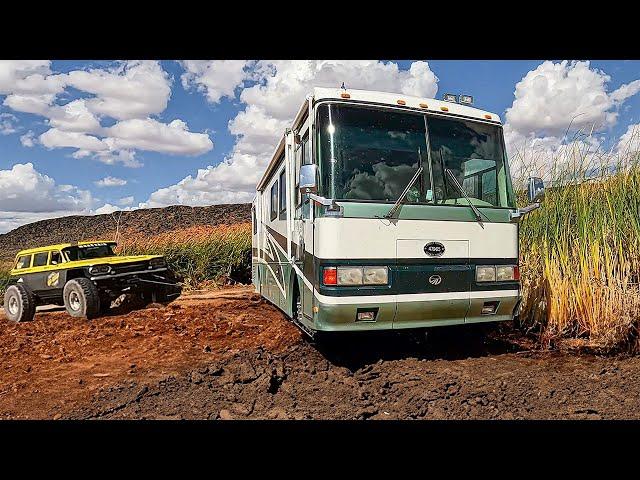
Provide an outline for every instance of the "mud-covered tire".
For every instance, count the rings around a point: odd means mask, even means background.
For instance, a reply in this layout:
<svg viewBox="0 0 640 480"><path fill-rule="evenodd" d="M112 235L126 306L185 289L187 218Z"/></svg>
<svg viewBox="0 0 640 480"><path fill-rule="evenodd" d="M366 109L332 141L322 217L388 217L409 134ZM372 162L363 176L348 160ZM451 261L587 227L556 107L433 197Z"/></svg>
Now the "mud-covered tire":
<svg viewBox="0 0 640 480"><path fill-rule="evenodd" d="M31 321L35 315L36 305L35 297L31 291L25 286L20 284L16 284L8 287L5 293L4 300L4 308L7 319L13 322L22 322Z"/></svg>
<svg viewBox="0 0 640 480"><path fill-rule="evenodd" d="M85 317L88 319L96 318L100 313L100 297L98 289L94 283L88 279L83 277L70 280L66 283L63 292L64 304L67 311L72 317Z"/></svg>

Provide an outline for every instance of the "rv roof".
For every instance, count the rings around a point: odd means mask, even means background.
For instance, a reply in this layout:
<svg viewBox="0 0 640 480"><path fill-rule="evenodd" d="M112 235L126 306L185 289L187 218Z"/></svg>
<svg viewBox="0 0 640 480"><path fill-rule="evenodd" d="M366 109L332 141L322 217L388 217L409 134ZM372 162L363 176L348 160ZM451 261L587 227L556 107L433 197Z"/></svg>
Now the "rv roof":
<svg viewBox="0 0 640 480"><path fill-rule="evenodd" d="M465 105L428 98L411 96L398 93L381 92L377 91L334 88L315 87L312 92L314 103L323 100L338 100L342 102L365 103L383 105L422 111L436 114L469 118L497 124L501 123L499 115L494 113L482 110ZM284 136L282 136L272 156L271 160L258 185L257 189L262 190L265 186L266 181L270 176L284 145ZM293 128L304 117L303 112L307 104L308 96L295 118Z"/></svg>

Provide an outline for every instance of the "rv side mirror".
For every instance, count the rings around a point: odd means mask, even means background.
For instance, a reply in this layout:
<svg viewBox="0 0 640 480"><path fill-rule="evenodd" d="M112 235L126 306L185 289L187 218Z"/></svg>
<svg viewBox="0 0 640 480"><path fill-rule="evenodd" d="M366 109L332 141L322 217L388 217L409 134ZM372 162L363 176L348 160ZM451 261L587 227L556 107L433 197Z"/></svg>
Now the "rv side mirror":
<svg viewBox="0 0 640 480"><path fill-rule="evenodd" d="M541 178L537 177L529 178L528 192L528 196L529 202L540 202L544 199L545 193L545 189L544 184Z"/></svg>
<svg viewBox="0 0 640 480"><path fill-rule="evenodd" d="M314 164L307 164L301 166L299 176L299 188L301 193L315 193L317 190L316 177L317 179L317 166Z"/></svg>

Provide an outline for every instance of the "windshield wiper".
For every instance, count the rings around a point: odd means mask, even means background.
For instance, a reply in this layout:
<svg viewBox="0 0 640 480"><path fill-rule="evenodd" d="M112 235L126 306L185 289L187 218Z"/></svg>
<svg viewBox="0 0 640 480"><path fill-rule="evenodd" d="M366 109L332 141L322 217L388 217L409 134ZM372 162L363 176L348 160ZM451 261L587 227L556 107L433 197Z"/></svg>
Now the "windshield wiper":
<svg viewBox="0 0 640 480"><path fill-rule="evenodd" d="M449 175L454 185L465 198L474 212L477 220L483 229L484 227L482 219L482 214L478 208L473 204L471 200L468 196L451 170L445 167L445 172Z"/></svg>
<svg viewBox="0 0 640 480"><path fill-rule="evenodd" d="M402 203L408 192L413 185L422 173L423 171L423 167L421 164L418 169L403 191L390 210L385 214L383 218L390 218L394 216L399 209Z"/></svg>

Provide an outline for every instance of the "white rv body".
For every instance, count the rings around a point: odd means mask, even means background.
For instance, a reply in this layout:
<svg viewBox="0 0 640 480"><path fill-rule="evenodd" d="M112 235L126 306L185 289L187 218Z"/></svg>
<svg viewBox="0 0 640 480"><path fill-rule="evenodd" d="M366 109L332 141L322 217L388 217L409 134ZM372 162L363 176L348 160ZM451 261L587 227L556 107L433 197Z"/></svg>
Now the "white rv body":
<svg viewBox="0 0 640 480"><path fill-rule="evenodd" d="M290 316L307 332L414 328L480 322L510 320L519 312L520 292L518 261L518 225L513 215L516 211L500 121L496 114L455 103L382 92L321 88L315 88L307 97L292 124L283 135L257 188L253 206L252 274L256 291ZM336 208L324 206L297 189L300 169L309 164L318 165L318 196L334 201ZM414 173L419 178L400 205L397 215L385 217ZM463 194L447 176L449 170L464 188ZM382 282L387 271L387 283L366 284L367 280Z"/></svg>

